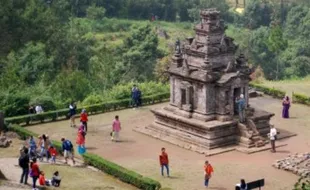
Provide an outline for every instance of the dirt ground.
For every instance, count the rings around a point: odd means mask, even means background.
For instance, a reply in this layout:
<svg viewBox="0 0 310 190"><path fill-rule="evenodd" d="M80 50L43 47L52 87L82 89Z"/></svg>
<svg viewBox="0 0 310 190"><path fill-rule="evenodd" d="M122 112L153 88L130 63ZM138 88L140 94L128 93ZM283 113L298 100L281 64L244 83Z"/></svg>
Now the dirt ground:
<svg viewBox="0 0 310 190"><path fill-rule="evenodd" d="M168 187L175 190L199 190L203 188L203 165L205 160L208 159L214 167L215 172L210 182L210 189L225 190L234 189L235 184L239 182L240 178L250 181L265 178L265 190L291 190L298 177L291 173L280 170L274 169L271 165L275 160L280 159L292 153L303 152L309 151L310 139L310 116L309 118L310 108L302 105L293 104L290 111L291 115L291 119L281 119L282 106L281 101L266 97L250 99L250 104L254 107L267 110L276 114L272 122L278 128L282 128L296 133L299 135L282 141L289 145L279 148L277 153L272 153L269 151L261 152L249 155L237 152L231 152L206 158L204 155L180 148L171 144L134 132L132 129L137 126L145 126L149 124L153 121L153 116L149 109L166 105L164 104L159 104L134 110L124 110L102 114L90 117L89 126L89 131L86 137L86 143L89 152L95 153L118 164L160 181L164 187ZM77 130L69 127L69 121L62 121L60 122L50 123L28 127L27 128L38 133L46 133L53 139L58 140L63 136L75 141ZM165 178L160 176L160 173L158 157L161 147L166 147L170 160L170 166L172 178ZM110 141L111 124L115 115L119 115L122 125L122 130L120 134L122 142L118 143L114 143Z"/></svg>

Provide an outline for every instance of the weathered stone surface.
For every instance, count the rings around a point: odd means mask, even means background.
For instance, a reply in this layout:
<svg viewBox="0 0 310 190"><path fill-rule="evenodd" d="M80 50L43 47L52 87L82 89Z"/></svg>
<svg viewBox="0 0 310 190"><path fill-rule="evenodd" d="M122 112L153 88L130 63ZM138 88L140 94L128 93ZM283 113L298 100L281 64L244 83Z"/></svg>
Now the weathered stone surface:
<svg viewBox="0 0 310 190"><path fill-rule="evenodd" d="M5 148L9 147L12 142L12 140L7 137L3 135L1 135L0 138L0 148Z"/></svg>
<svg viewBox="0 0 310 190"><path fill-rule="evenodd" d="M201 11L201 23L195 26L196 34L194 38L188 38L186 43L181 45L179 39L176 43L175 52L171 63L167 72L170 74L170 104L162 109L152 110L155 116L155 120L153 124L142 129L136 128L143 133L147 132L153 137L168 141L179 146L184 142L182 146L189 149L194 149L191 147L198 147L199 151L202 149L207 150L233 145L248 148L265 149L267 135L270 129L269 121L274 114L259 110L255 110L249 106L249 88L250 74L254 71L247 66L247 61L243 54L236 56L238 46L234 44L234 40L225 35L225 27L223 22L220 18L220 12L214 9L210 9ZM244 95L246 112L246 122L240 125L239 121L236 100L242 94Z"/></svg>
<svg viewBox="0 0 310 190"><path fill-rule="evenodd" d="M272 164L273 167L280 169L286 170L303 177L310 177L310 170L309 166L310 162L310 153L299 153L301 154L295 153L297 154L293 154L289 155L285 158L280 160L276 160L275 163Z"/></svg>

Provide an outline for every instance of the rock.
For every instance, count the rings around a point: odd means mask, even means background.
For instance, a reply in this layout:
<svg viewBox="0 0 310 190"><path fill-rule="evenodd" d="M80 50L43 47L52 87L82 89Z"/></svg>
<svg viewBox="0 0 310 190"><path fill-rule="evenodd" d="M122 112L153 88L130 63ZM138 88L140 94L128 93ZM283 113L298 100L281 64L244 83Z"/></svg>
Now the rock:
<svg viewBox="0 0 310 190"><path fill-rule="evenodd" d="M9 147L12 142L10 139L5 136L0 136L0 148L5 148Z"/></svg>

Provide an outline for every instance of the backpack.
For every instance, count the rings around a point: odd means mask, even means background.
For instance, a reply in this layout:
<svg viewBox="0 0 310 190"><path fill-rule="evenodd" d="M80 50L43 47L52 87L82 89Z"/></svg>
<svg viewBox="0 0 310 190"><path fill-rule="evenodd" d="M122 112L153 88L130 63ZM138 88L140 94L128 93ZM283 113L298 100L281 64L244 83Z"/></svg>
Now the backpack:
<svg viewBox="0 0 310 190"><path fill-rule="evenodd" d="M18 160L18 163L20 167L23 167L23 156L20 156Z"/></svg>
<svg viewBox="0 0 310 190"><path fill-rule="evenodd" d="M65 145L66 143L66 149L67 147L69 150L69 147L71 151L73 148L73 146L71 142L72 141L66 140Z"/></svg>

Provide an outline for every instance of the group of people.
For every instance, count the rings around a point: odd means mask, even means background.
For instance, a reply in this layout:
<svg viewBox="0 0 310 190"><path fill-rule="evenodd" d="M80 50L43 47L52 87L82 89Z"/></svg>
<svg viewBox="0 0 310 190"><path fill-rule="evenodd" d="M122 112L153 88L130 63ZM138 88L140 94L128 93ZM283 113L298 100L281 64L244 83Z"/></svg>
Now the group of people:
<svg viewBox="0 0 310 190"><path fill-rule="evenodd" d="M161 175L164 176L164 169L166 169L167 177L170 177L169 166L169 162L168 153L167 153L165 148L163 147L161 150L161 154L159 156L159 160L161 171ZM214 171L213 167L212 166L209 162L210 161L205 161L204 168L204 186L207 187L209 186L209 181L211 178Z"/></svg>
<svg viewBox="0 0 310 190"><path fill-rule="evenodd" d="M22 169L22 175L21 173L20 183L24 183L26 186L28 183L28 174L32 179L32 184L33 190L37 190L37 181L39 178L39 184L42 186L51 186L58 187L60 186L61 178L58 171L55 171L52 178L50 180L46 180L43 171L41 171L37 162L37 158L35 157L30 157L29 151L30 153L30 151L27 147L23 147L22 151L21 149L21 154L19 158L19 165Z"/></svg>
<svg viewBox="0 0 310 190"><path fill-rule="evenodd" d="M44 111L41 105L39 104L35 106L31 105L30 105L28 110L29 114L39 114L44 112Z"/></svg>

